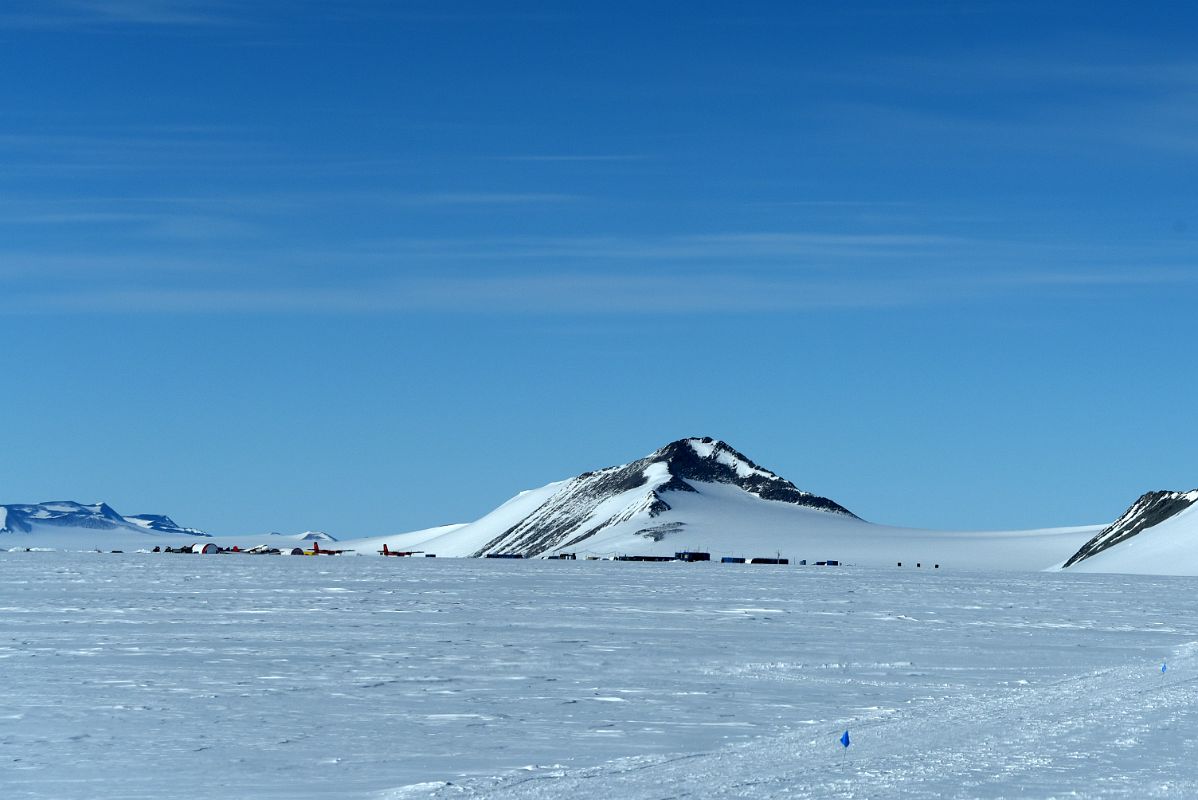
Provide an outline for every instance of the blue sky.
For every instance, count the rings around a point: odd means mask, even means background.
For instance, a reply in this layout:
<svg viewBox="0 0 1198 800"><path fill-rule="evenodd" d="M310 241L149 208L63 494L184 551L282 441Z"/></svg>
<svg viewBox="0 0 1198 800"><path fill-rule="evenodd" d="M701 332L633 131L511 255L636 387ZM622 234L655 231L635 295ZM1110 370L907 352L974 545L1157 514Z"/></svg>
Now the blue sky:
<svg viewBox="0 0 1198 800"><path fill-rule="evenodd" d="M106 500L125 513L158 512L216 532L325 529L342 536L383 533L475 518L522 489L633 458L686 434L719 436L768 468L877 522L946 528L997 528L1106 522L1146 489L1196 487L1192 311L1198 282L1198 12L1184 4L1022 3L486 3L125 0L8 0L0 17L0 417L5 421L0 501Z"/></svg>

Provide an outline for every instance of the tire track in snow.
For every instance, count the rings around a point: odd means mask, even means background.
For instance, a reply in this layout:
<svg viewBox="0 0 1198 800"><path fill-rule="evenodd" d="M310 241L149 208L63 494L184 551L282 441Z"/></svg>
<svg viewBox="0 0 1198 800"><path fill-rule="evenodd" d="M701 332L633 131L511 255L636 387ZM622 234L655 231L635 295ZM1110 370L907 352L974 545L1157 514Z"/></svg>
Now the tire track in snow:
<svg viewBox="0 0 1198 800"><path fill-rule="evenodd" d="M712 751L672 757L635 757L579 769L515 774L458 783L422 784L379 793L378 800L406 798L493 798L500 800L603 797L624 800L665 800L672 798L865 798L1137 797L1188 798L1198 796L1198 779L1173 777L1190 772L1198 747L1188 733L1198 729L1198 677L1182 677L1198 673L1198 642L1177 649L1164 676L1155 673L1153 664L1138 663L1075 676L1049 684L950 697L901 711L886 719L846 723L812 736L810 728ZM835 740L844 726L853 730L854 745L846 758Z"/></svg>

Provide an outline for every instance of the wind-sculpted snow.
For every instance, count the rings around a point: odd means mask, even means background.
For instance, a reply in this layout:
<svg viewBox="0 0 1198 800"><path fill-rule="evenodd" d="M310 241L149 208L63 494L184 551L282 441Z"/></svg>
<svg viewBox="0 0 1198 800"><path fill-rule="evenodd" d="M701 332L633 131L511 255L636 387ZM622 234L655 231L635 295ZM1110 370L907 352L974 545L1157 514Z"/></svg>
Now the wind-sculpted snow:
<svg viewBox="0 0 1198 800"><path fill-rule="evenodd" d="M992 574L881 569L589 562L76 554L0 552L0 666L0 795L9 800L216 798L662 798L1192 797L1198 795L1198 658L1198 582L1187 578L1142 578L1066 573ZM836 739L847 728L854 742L845 758Z"/></svg>
<svg viewBox="0 0 1198 800"><path fill-rule="evenodd" d="M668 495L677 492L702 493L695 484L720 484L738 487L751 497L857 518L832 500L799 490L790 482L760 467L725 443L708 438L678 440L633 463L583 474L567 482L538 508L489 540L472 555L502 552L536 556L555 550L583 547L595 536L630 521L639 520L642 528L651 528L651 520L673 509Z"/></svg>
<svg viewBox="0 0 1198 800"><path fill-rule="evenodd" d="M1146 530L1153 528L1175 517L1190 508L1198 499L1198 489L1188 492L1155 491L1144 494L1116 521L1104 529L1075 553L1063 566L1070 567L1124 542Z"/></svg>

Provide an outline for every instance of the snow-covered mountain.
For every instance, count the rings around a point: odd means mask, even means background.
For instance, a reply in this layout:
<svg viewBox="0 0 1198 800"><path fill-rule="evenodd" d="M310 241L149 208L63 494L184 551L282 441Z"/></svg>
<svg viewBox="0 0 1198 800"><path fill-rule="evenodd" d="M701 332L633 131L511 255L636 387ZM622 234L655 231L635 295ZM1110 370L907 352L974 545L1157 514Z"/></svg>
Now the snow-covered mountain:
<svg viewBox="0 0 1198 800"><path fill-rule="evenodd" d="M148 530L166 533L173 533L197 536L208 536L210 535L198 529L180 526L169 517L164 515L140 514L138 515L126 515L124 519Z"/></svg>
<svg viewBox="0 0 1198 800"><path fill-rule="evenodd" d="M1088 541L1064 563L1065 568L1081 571L1162 574L1198 574L1198 489L1186 492L1158 491L1145 493L1117 520Z"/></svg>
<svg viewBox="0 0 1198 800"><path fill-rule="evenodd" d="M114 531L121 530L162 533L181 534L192 536L209 536L205 532L191 528L182 527L165 515L143 514L123 516L105 503L86 505L71 501L53 501L36 504L22 504L0 505L0 534L11 533L34 533L40 531L64 531L70 529L88 531Z"/></svg>
<svg viewBox="0 0 1198 800"><path fill-rule="evenodd" d="M322 531L306 531L302 533L290 535L277 532L271 532L270 536L280 537L297 541L320 541L337 542L337 538L326 532Z"/></svg>
<svg viewBox="0 0 1198 800"><path fill-rule="evenodd" d="M795 561L835 560L874 565L945 566L1000 569L1043 569L1060 563L1098 530L1099 526L1015 532L943 532L895 528L867 523L833 500L800 490L793 483L760 466L725 443L708 437L677 440L629 464L602 469L521 493L475 522L397 535L341 542L361 553L377 551L386 543L391 549L431 552L443 556L480 556L499 553L549 558L558 553L610 555L671 555L680 550L704 550L714 556L785 557Z"/></svg>
<svg viewBox="0 0 1198 800"><path fill-rule="evenodd" d="M501 552L537 556L548 551L582 547L611 529L631 522L641 526L635 533L658 541L681 530L687 522L669 517L678 493L700 493L703 485L722 485L736 488L751 497L851 517L855 515L830 499L802 491L783 478L759 466L723 442L709 438L677 440L633 463L589 472L564 482L544 503L479 548L473 555Z"/></svg>
<svg viewBox="0 0 1198 800"><path fill-rule="evenodd" d="M866 522L835 501L801 489L722 442L708 437L677 440L631 463L597 470L521 493L474 522L379 537L340 540L338 550L371 556L384 548L459 557L505 554L550 558L560 553L602 556L670 556L681 550L707 551L716 560L723 556L819 561L830 560L880 567L949 568L1034 570L1058 566L1101 530L1101 526L1001 532L950 532L897 528ZM149 549L156 545L175 546L180 535L208 536L158 515L122 516L108 506L64 502L0 507L0 549ZM326 533L311 531L296 535L229 535L211 540L223 547L247 548L281 541L337 541Z"/></svg>

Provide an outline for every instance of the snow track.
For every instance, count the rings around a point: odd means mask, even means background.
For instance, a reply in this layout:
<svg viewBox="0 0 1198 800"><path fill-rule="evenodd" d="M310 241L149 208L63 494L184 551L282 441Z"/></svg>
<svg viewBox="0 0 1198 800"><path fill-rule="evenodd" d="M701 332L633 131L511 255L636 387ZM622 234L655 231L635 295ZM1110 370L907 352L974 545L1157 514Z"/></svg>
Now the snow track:
<svg viewBox="0 0 1198 800"><path fill-rule="evenodd" d="M518 800L592 797L653 800L680 798L915 798L1032 796L1037 797L1196 797L1198 784L1192 768L1198 745L1192 737L1198 717L1198 677L1176 680L1139 663L1073 677L1042 686L958 697L917 708L888 720L848 720L853 738L851 754L840 753L839 727L768 737L714 751L666 757L625 759L573 771L552 770L465 783L416 786L379 794L379 798L488 798ZM1181 648L1172 658L1173 671L1193 675L1198 668L1194 644Z"/></svg>

